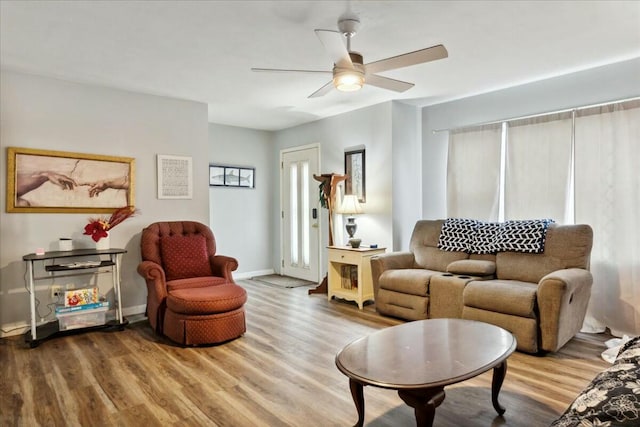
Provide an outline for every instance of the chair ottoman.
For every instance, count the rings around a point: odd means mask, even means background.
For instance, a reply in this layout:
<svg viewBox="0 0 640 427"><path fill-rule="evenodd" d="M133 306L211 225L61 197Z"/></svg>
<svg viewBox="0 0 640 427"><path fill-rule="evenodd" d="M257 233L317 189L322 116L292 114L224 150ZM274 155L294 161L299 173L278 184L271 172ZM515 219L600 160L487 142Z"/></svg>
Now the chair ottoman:
<svg viewBox="0 0 640 427"><path fill-rule="evenodd" d="M247 300L246 291L241 287L233 283L226 283L221 285L193 288L176 289L169 291L166 301L166 310L163 325L163 333L172 340L183 345L216 344L234 339L246 333L246 328L244 304Z"/></svg>

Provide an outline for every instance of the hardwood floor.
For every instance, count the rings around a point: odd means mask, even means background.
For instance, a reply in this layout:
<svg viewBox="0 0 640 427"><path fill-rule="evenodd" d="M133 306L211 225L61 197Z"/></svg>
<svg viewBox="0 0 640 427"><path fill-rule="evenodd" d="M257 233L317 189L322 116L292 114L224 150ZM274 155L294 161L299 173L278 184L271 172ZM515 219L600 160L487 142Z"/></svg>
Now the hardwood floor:
<svg viewBox="0 0 640 427"><path fill-rule="evenodd" d="M346 377L335 368L334 359L336 352L352 340L381 328L400 323L396 320L379 316L370 304L362 312L353 304L339 300L327 301L325 295L307 295L308 288L282 289L241 280L250 295L246 305L248 333L241 338L219 346L182 349L153 334L146 321L133 323L121 332L91 332L46 341L33 349L28 348L22 337L0 339L0 426L200 426L351 426L357 418ZM436 411L434 426L546 426L570 404L582 388L607 364L599 357L608 336L580 334L559 352L541 357L516 352L510 357L508 371L499 399L507 409L503 417L497 416L491 404L491 372L447 388L445 401ZM365 387L366 426L415 426L412 410L403 403L394 391Z"/></svg>

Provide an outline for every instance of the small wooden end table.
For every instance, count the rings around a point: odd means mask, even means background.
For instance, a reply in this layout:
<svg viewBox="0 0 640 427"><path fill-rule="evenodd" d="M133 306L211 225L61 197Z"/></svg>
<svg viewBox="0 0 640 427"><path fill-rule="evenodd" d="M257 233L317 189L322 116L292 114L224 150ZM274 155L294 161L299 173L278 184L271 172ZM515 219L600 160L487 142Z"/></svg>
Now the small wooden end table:
<svg viewBox="0 0 640 427"><path fill-rule="evenodd" d="M367 385L396 390L403 401L414 409L418 426L432 426L436 408L442 403L445 397L444 387L475 377L493 368L492 391L492 404L500 416L506 411L498 402L498 395L507 371L507 359L516 348L516 338L509 332L494 325L470 320L456 319L431 319L411 322L381 330L354 341L343 348L336 356L336 364L339 370L349 378L350 389L358 414L358 421L355 426L361 427L364 423L364 399L363 386Z"/></svg>
<svg viewBox="0 0 640 427"><path fill-rule="evenodd" d="M328 301L334 296L347 300L355 301L361 311L365 301L374 299L374 294L371 267L371 256L385 253L386 248L371 248L367 247L353 248L349 246L328 246ZM352 267L356 273L351 278L349 272Z"/></svg>

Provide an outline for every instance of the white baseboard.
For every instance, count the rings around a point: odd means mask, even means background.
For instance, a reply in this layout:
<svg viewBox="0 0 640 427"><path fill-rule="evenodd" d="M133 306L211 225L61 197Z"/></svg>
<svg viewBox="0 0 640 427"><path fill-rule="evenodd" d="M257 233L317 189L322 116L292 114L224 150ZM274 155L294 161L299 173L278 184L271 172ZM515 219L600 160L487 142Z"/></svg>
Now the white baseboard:
<svg viewBox="0 0 640 427"><path fill-rule="evenodd" d="M30 325L26 322L15 322L11 323L5 324L0 327L0 338L10 337L13 336L25 334L30 328Z"/></svg>
<svg viewBox="0 0 640 427"><path fill-rule="evenodd" d="M141 305L123 308L123 315L126 316L131 316L135 315L144 314L146 310L146 304Z"/></svg>
<svg viewBox="0 0 640 427"><path fill-rule="evenodd" d="M249 279L253 277L267 275L271 274L275 274L275 273L274 269L269 269L265 270L260 270L251 272L247 272L235 274L235 272L233 275L234 279L239 279L237 280L245 279Z"/></svg>

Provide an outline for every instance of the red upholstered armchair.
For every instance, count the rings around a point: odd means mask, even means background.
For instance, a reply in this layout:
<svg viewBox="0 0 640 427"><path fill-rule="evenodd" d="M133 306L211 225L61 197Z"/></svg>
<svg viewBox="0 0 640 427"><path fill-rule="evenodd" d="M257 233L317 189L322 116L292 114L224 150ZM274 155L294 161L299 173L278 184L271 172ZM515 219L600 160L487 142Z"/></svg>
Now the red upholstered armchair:
<svg viewBox="0 0 640 427"><path fill-rule="evenodd" d="M155 222L143 230L141 238L141 249L142 261L138 267L138 273L145 278L148 290L147 303L147 315L152 328L158 333L163 334L175 341L184 345L211 344L230 340L241 336L246 330L244 304L247 298L245 290L234 282L232 273L238 266L236 259L216 254L215 238L207 225L192 221Z"/></svg>

